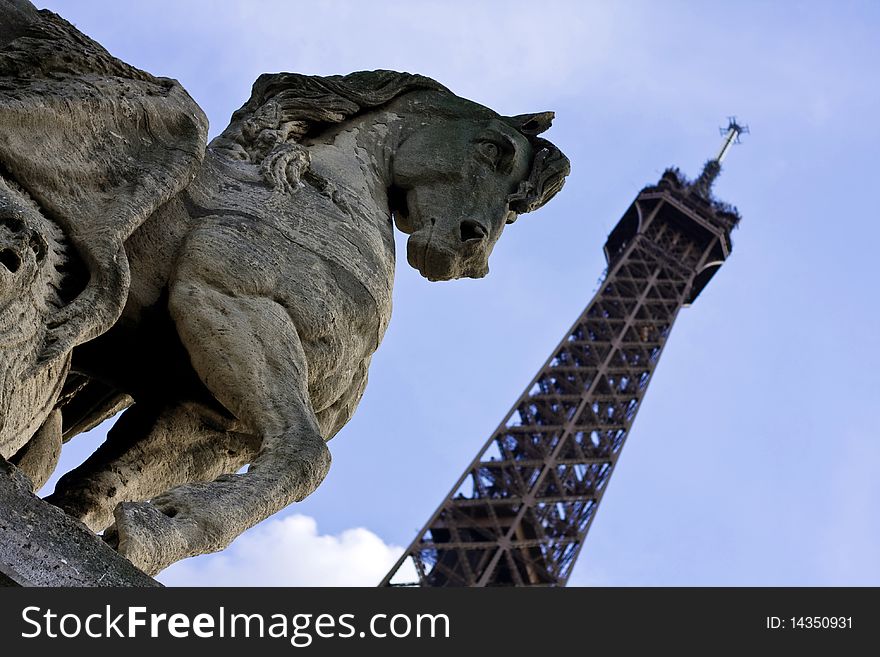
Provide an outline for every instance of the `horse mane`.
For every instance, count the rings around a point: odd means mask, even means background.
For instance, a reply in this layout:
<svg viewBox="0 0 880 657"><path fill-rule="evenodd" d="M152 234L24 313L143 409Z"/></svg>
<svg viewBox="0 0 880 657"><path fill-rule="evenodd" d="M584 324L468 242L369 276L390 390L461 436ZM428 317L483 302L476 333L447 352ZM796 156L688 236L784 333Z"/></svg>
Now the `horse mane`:
<svg viewBox="0 0 880 657"><path fill-rule="evenodd" d="M270 184L282 184L281 178L285 174L296 182L308 168L308 152L299 144L307 134L313 134L332 124L337 124L373 108L386 104L401 94L415 90L448 91L445 87L425 76L385 70L377 70L325 77L286 72L260 75L253 85L251 96L243 106L233 113L230 124L211 144L212 149L221 151L233 159L260 164L264 174Z"/></svg>
<svg viewBox="0 0 880 657"><path fill-rule="evenodd" d="M313 135L330 125L340 123L366 111L379 107L408 92L422 90L452 93L449 89L432 79L421 75L385 70L377 70L325 77L285 72L258 76L248 101L232 115L229 125L209 146L233 159L258 164L269 185L285 188L298 185L308 169L310 160L307 149L300 144L307 135ZM542 206L560 190L570 170L569 160L554 144L536 135L550 127L552 112L514 117L499 117L515 126L533 145L535 153L530 174L510 198L511 209L518 213L530 212ZM499 116L487 108L481 108L493 115Z"/></svg>

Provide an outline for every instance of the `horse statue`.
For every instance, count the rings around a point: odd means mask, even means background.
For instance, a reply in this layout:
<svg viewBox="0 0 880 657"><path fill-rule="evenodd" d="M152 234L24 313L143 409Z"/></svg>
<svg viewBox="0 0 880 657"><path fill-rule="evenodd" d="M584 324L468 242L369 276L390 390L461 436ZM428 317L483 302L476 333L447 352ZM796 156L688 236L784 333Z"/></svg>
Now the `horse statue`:
<svg viewBox="0 0 880 657"><path fill-rule="evenodd" d="M327 443L352 416L367 383L367 369L389 323L395 260L394 226L408 235L407 262L430 281L483 277L505 225L545 204L562 187L570 162L553 144L538 136L551 125L551 112L506 117L454 94L428 77L387 70L323 77L286 73L261 75L228 127L206 146L206 117L176 81L150 76L114 58L64 20L23 0L2 4L0 38L0 414L0 452L41 484L54 469L61 443L124 410L102 446L80 466L63 476L49 500L86 524L145 572L153 575L179 559L223 549L242 532L317 489L331 464Z"/></svg>

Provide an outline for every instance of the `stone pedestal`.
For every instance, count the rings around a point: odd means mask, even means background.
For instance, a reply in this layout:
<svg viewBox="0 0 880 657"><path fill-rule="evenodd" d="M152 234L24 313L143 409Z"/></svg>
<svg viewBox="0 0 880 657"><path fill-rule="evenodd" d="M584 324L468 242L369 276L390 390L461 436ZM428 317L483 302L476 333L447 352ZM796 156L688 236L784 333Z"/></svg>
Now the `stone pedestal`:
<svg viewBox="0 0 880 657"><path fill-rule="evenodd" d="M108 546L81 523L34 495L25 476L9 463L0 457L0 586L31 586L86 587L103 586L153 587L161 585L139 570Z"/></svg>

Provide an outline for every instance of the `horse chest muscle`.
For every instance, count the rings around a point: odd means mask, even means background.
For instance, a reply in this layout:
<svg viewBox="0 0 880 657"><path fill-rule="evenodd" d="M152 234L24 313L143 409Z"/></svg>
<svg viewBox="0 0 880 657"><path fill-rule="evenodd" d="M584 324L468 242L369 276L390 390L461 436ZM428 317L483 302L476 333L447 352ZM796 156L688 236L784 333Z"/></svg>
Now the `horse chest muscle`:
<svg viewBox="0 0 880 657"><path fill-rule="evenodd" d="M309 393L317 413L335 417L349 415L362 393L370 357L377 348L390 319L394 264L393 228L385 209L333 199L307 185L290 194L280 194L260 183L240 180L231 188L227 171L209 167L189 190L190 206L203 214L193 230L210 236L218 265L236 271L236 280L248 280L246 292L261 294L279 303L292 320L309 364Z"/></svg>

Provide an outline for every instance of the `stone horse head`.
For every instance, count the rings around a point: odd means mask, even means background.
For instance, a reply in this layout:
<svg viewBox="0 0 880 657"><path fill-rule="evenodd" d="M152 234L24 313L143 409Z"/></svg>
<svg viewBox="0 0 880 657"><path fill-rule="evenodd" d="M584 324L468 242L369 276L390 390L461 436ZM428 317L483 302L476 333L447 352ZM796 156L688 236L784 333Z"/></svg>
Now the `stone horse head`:
<svg viewBox="0 0 880 657"><path fill-rule="evenodd" d="M211 145L243 159L262 159L265 171L276 167L279 153L285 153L284 164L295 158L302 169L293 175L298 182L309 159L305 149L291 155L291 140L305 144L330 124L348 120L383 105L387 114L401 118L391 164L388 203L398 229L408 234L407 261L430 281L484 277L489 271L488 259L506 224L514 223L518 215L536 210L549 201L561 188L570 170L569 161L554 144L537 136L552 126L553 111L505 117L479 104L457 96L431 78L392 71L366 71L344 76L321 78L290 73L262 75L255 84L251 98L234 116L229 128Z"/></svg>
<svg viewBox="0 0 880 657"><path fill-rule="evenodd" d="M552 112L506 117L497 115L474 103L461 99L436 96L432 98L409 99L410 108L418 101L431 114L443 107L456 113L446 121L435 121L428 127L416 130L402 142L394 160L391 202L397 228L410 235L407 245L407 261L429 280L447 280L465 277L480 278L489 272L489 257L505 226L514 222L518 215L539 208L559 191L569 170L568 160L555 146L536 136L548 128L553 117ZM432 101L441 107L431 107Z"/></svg>

